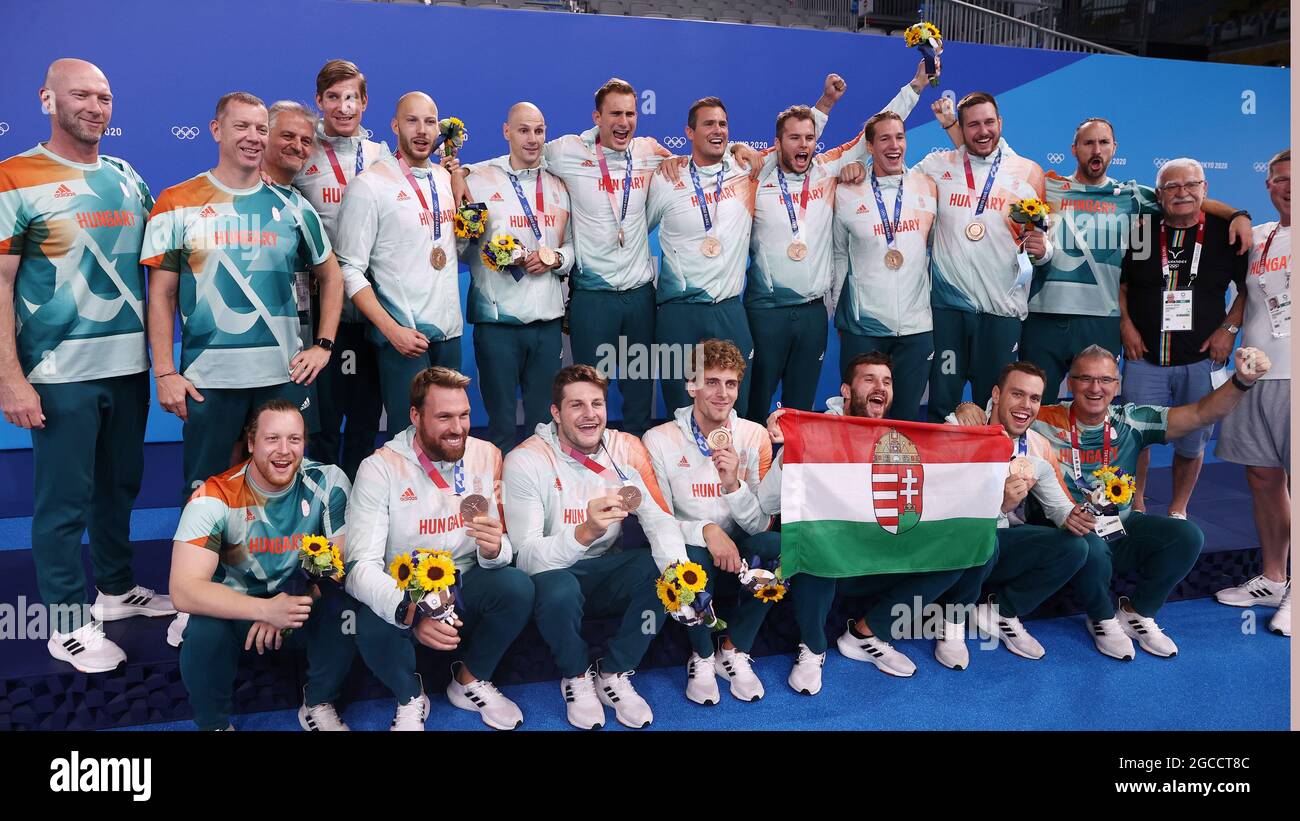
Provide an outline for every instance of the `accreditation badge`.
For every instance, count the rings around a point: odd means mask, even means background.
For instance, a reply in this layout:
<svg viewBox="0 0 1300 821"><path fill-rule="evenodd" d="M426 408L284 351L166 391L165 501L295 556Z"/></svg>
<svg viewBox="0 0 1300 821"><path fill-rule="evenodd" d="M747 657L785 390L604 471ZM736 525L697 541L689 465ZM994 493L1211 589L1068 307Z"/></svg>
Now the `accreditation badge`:
<svg viewBox="0 0 1300 821"><path fill-rule="evenodd" d="M1289 293L1284 292L1274 296L1268 297L1266 302L1270 321L1272 335L1274 339L1281 339L1290 337L1291 315L1291 309Z"/></svg>
<svg viewBox="0 0 1300 821"><path fill-rule="evenodd" d="M1183 290L1168 290L1163 292L1162 318L1161 333L1193 330L1192 329L1193 292L1189 289Z"/></svg>

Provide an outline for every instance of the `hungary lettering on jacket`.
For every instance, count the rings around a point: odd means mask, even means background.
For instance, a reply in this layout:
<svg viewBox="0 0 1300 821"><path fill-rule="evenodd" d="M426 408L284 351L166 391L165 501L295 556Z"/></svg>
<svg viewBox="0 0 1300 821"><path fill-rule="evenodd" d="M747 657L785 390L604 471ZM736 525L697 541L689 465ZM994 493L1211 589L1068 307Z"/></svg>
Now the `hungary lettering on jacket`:
<svg viewBox="0 0 1300 821"><path fill-rule="evenodd" d="M135 225L136 217L133 212L118 210L107 210L92 212L80 212L76 214L76 222L80 228L85 229L108 227L130 227Z"/></svg>

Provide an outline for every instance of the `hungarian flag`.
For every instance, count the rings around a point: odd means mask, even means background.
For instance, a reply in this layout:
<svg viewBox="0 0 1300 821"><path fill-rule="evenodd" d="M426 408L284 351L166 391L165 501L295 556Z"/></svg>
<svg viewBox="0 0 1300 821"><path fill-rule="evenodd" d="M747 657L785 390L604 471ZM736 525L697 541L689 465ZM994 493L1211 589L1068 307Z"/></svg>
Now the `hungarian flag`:
<svg viewBox="0 0 1300 821"><path fill-rule="evenodd" d="M1013 445L1000 426L967 427L871 419L787 410L779 419L785 440L781 481L782 571L787 578L799 572L834 578L877 574L930 572L971 567L987 562L995 548L996 526Z"/></svg>

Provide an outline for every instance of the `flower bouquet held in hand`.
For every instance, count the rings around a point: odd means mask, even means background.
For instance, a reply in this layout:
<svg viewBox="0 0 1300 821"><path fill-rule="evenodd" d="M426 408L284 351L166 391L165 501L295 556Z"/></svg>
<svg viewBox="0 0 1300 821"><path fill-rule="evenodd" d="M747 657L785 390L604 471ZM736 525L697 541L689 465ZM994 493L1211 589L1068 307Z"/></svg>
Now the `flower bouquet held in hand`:
<svg viewBox="0 0 1300 821"><path fill-rule="evenodd" d="M440 136L435 140L434 148L435 152L440 144L443 148L444 156L451 157L460 149L468 138L468 134L463 121L455 117L449 117L439 121Z"/></svg>
<svg viewBox="0 0 1300 821"><path fill-rule="evenodd" d="M457 573L450 551L430 549L416 549L413 554L402 554L396 557L390 565L389 572L396 582L398 589L406 593L410 601L417 604L417 619L425 616L451 625L457 620L455 586Z"/></svg>
<svg viewBox="0 0 1300 821"><path fill-rule="evenodd" d="M930 85L938 86L938 70L935 58L937 54L942 53L942 42L940 30L933 24L925 20L909 27L904 31L905 41L909 48L917 48L921 51Z"/></svg>
<svg viewBox="0 0 1300 821"><path fill-rule="evenodd" d="M1092 472L1095 482L1083 507L1097 519L1097 534L1107 541L1117 539L1126 534L1119 520L1120 507L1130 503L1134 495L1136 486L1133 477L1125 473L1118 473L1113 468L1107 467Z"/></svg>
<svg viewBox="0 0 1300 821"><path fill-rule="evenodd" d="M464 203L457 208L453 216L453 226L456 237L460 239L476 240L482 236L486 228L487 208L486 203Z"/></svg>
<svg viewBox="0 0 1300 821"><path fill-rule="evenodd" d="M779 559L765 562L756 554L747 561L742 560L738 578L742 587L747 590L756 598L767 603L775 603L781 601L788 592L789 582L782 575Z"/></svg>
<svg viewBox="0 0 1300 821"><path fill-rule="evenodd" d="M517 282L524 275L519 267L526 255L521 243L511 234L497 234L481 248L481 257L486 266L493 271L509 270Z"/></svg>
<svg viewBox="0 0 1300 821"><path fill-rule="evenodd" d="M718 618L714 610L711 594L706 589L707 575L698 563L678 561L669 565L656 583L656 591L661 602L671 617L687 626L706 625L715 631L726 628L726 623Z"/></svg>
<svg viewBox="0 0 1300 821"><path fill-rule="evenodd" d="M331 581L336 585L341 585L345 572L339 548L323 536L309 535L302 538L298 554L299 565L281 587L281 591L292 596L312 595L313 598L322 595L318 583L323 579ZM292 632L292 628L286 628L280 633L286 637Z"/></svg>

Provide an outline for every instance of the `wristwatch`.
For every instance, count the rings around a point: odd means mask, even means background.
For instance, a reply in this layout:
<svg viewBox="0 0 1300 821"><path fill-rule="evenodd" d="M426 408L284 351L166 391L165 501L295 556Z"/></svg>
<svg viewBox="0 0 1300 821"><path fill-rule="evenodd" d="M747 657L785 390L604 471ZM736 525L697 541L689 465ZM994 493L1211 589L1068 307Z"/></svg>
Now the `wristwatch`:
<svg viewBox="0 0 1300 821"><path fill-rule="evenodd" d="M315 345L327 351L332 351L333 344L333 340L322 337L315 340Z"/></svg>
<svg viewBox="0 0 1300 821"><path fill-rule="evenodd" d="M1240 330L1240 326L1233 324L1229 322L1225 322L1219 327L1222 329L1227 331L1235 336Z"/></svg>
<svg viewBox="0 0 1300 821"><path fill-rule="evenodd" d="M404 597L399 603L395 612L395 622L399 628L406 629L414 626L417 619L418 611L417 605ZM407 622L408 617L411 619L409 625Z"/></svg>
<svg viewBox="0 0 1300 821"><path fill-rule="evenodd" d="M1229 218L1227 222L1231 222L1237 218L1243 216L1250 220L1251 216L1249 212L1243 209L1235 211Z"/></svg>

